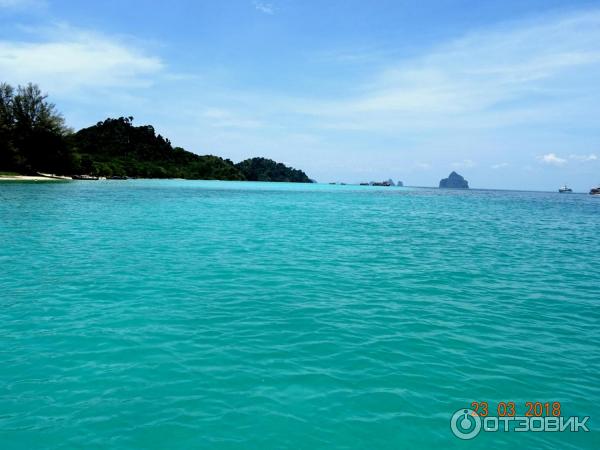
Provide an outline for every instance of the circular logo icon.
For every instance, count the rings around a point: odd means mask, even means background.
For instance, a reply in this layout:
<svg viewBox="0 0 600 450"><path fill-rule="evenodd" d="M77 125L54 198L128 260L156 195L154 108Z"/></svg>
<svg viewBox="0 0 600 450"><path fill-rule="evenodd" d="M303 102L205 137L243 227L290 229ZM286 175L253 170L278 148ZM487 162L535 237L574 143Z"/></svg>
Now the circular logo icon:
<svg viewBox="0 0 600 450"><path fill-rule="evenodd" d="M456 411L452 416L450 426L452 431L455 436L463 440L469 440L475 438L479 433L481 429L481 419L476 412L470 409L464 409L464 408Z"/></svg>

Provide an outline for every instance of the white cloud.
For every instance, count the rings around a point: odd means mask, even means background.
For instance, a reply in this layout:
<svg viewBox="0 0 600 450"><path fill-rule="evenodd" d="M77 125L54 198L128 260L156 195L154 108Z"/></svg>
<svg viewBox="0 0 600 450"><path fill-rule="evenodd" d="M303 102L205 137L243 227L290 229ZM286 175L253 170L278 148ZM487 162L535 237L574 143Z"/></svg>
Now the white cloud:
<svg viewBox="0 0 600 450"><path fill-rule="evenodd" d="M374 74L369 81L357 87L354 93L343 98L324 101L318 99L301 101L296 105L299 111L319 118L322 127L369 131L389 131L434 129L490 129L524 124L563 123L565 111L569 111L572 117L578 114L586 121L591 117L589 109L598 109L592 98L600 98L600 93L594 80L587 75L600 69L600 11L588 11L559 17L545 17L541 20L509 24L490 30L475 32L433 49L419 57L397 62L388 61L386 69Z"/></svg>
<svg viewBox="0 0 600 450"><path fill-rule="evenodd" d="M509 166L509 164L505 162L501 163L500 163L492 165L491 168L495 170L505 168Z"/></svg>
<svg viewBox="0 0 600 450"><path fill-rule="evenodd" d="M549 153L538 157L538 159L542 162L546 164L558 166L561 166L567 163L567 160L563 158L559 157L554 153Z"/></svg>
<svg viewBox="0 0 600 450"><path fill-rule="evenodd" d="M476 164L474 161L473 161L469 159L465 159L465 160L457 162L452 163L452 166L456 168L471 168L477 165Z"/></svg>
<svg viewBox="0 0 600 450"><path fill-rule="evenodd" d="M597 155L592 153L593 154L583 155L573 154L569 155L569 158L573 160L584 162L593 161L598 159Z"/></svg>
<svg viewBox="0 0 600 450"><path fill-rule="evenodd" d="M207 122L209 126L216 128L249 129L262 127L263 125L260 121L253 118L244 117L231 111L220 108L207 108L201 114L201 118Z"/></svg>
<svg viewBox="0 0 600 450"><path fill-rule="evenodd" d="M426 162L417 162L414 164L416 168L423 170L428 170L431 168L431 164Z"/></svg>
<svg viewBox="0 0 600 450"><path fill-rule="evenodd" d="M13 9L20 9L32 7L38 7L45 6L47 3L43 0L0 0L0 8Z"/></svg>
<svg viewBox="0 0 600 450"><path fill-rule="evenodd" d="M268 3L260 2L256 1L258 2L254 2L254 5L255 9L265 14L272 15L276 12L272 4Z"/></svg>
<svg viewBox="0 0 600 450"><path fill-rule="evenodd" d="M3 80L17 84L32 81L40 84L44 90L58 93L62 93L88 87L142 87L151 85L153 77L164 69L163 61L154 56L149 56L133 46L101 34L63 26L58 26L49 31L48 39L42 42L34 41L0 41L0 70Z"/></svg>

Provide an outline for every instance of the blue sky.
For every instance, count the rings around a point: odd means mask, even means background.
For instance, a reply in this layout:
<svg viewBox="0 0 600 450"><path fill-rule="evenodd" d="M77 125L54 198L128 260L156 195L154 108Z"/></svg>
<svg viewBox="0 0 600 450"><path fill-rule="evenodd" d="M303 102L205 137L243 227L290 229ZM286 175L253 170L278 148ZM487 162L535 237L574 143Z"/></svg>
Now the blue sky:
<svg viewBox="0 0 600 450"><path fill-rule="evenodd" d="M453 169L464 175L473 187L553 190L565 182L582 192L600 183L600 1L519 0L489 1L376 1L249 0L144 2L127 0L94 2L38 0L0 0L0 80L15 84L37 82L76 130L109 117L133 115L137 124L151 124L175 144L200 154L215 154L238 161L252 156L266 156L302 169L319 181L358 182L391 178L412 185L435 185Z"/></svg>

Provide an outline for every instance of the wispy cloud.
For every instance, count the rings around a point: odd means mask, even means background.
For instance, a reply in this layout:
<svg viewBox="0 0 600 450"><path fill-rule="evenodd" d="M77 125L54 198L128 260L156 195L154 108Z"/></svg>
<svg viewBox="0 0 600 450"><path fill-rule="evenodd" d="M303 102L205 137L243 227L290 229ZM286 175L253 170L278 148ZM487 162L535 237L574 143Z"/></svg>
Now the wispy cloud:
<svg viewBox="0 0 600 450"><path fill-rule="evenodd" d="M204 120L212 127L217 128L228 128L237 129L260 128L263 124L258 120L238 115L238 114L231 111L219 108L208 108L203 111L201 115Z"/></svg>
<svg viewBox="0 0 600 450"><path fill-rule="evenodd" d="M33 81L40 83L44 89L59 93L87 87L143 87L151 85L154 77L164 69L164 63L157 56L151 56L129 44L99 33L61 25L45 31L46 40L0 41L0 70L3 80L15 83L22 83Z"/></svg>
<svg viewBox="0 0 600 450"><path fill-rule="evenodd" d="M418 169L423 170L428 170L431 168L431 164L426 162L417 162L413 165Z"/></svg>
<svg viewBox="0 0 600 450"><path fill-rule="evenodd" d="M275 9L272 4L256 1L258 2L254 2L254 6L256 10L262 13L266 14L271 15L275 14Z"/></svg>
<svg viewBox="0 0 600 450"><path fill-rule="evenodd" d="M47 5L45 0L0 0L0 8L9 9L20 9L32 7L39 7Z"/></svg>
<svg viewBox="0 0 600 450"><path fill-rule="evenodd" d="M567 160L558 156L554 153L549 153L537 157L543 163L556 166L561 166L567 163Z"/></svg>
<svg viewBox="0 0 600 450"><path fill-rule="evenodd" d="M597 155L592 153L587 155L571 154L569 156L570 159L583 162L593 161L598 159Z"/></svg>
<svg viewBox="0 0 600 450"><path fill-rule="evenodd" d="M380 149L381 160L388 160L396 154L406 162L405 168L422 174L433 173L432 166L422 161L435 161L435 168L456 169L480 168L481 173L499 176L505 167L523 167L522 152L548 144L556 152L541 156L539 162L548 167L567 164L569 151L550 137L555 130L559 132L566 126L588 126L600 112L600 90L592 74L600 71L600 9L574 13L542 16L535 20L515 22L469 33L459 38L422 51L419 56L402 59L395 52L382 48L376 64L363 56L351 57L353 65L332 57L330 70L341 69L352 71L353 84L346 84L328 98L326 94L312 97L308 94L295 96L266 87L260 92L240 91L230 97L244 98L244 103L225 108L235 117L242 119L249 109L260 117L260 134L269 134L268 143L300 153L303 148L293 150L275 129L308 133L320 137L319 151L337 153L341 147L355 156L359 168L373 152L373 139L387 139L390 147ZM211 126L239 124L246 140L254 138L252 127L244 121L214 118ZM543 166L539 165L531 170L544 172ZM227 132L236 133L233 126ZM512 145L516 150L505 150Z"/></svg>
<svg viewBox="0 0 600 450"><path fill-rule="evenodd" d="M495 169L523 167L528 157L534 173L553 173L549 166L565 166L567 170L585 169L598 157L590 151L590 135L577 130L592 129L600 113L600 88L595 75L600 73L600 9L543 16L531 20L502 24L466 34L427 48L416 47L409 57L388 40L368 42L374 36L365 36L365 47L333 49L325 42L307 57L306 71L272 72L279 79L252 77L253 83L246 83L245 77L224 77L211 75L211 58L200 64L182 61L195 78L171 74L157 50L142 42L86 30L58 26L47 32L0 39L0 78L12 83L39 82L43 89L79 108L83 97L78 91L105 87L104 92L130 95L135 101L93 99L103 104L92 113L128 110L137 117L145 115L157 123L170 123L168 133L193 149L199 147L218 152L271 152L272 157L284 155L297 165L323 170L322 154L330 158L332 167L345 158L352 158L346 167L338 166L343 173L377 167L373 179L385 177L394 158L401 170L417 172L423 179L438 178L437 171L477 166L480 176L504 178L505 172ZM250 1L247 6L266 16L279 13L276 0ZM296 83L300 78L314 80L315 89L305 89L306 83ZM26 0L0 0L0 5L27 4ZM233 62L223 70L234 72L240 68ZM310 142L300 137L289 140L293 132L298 136L310 136ZM534 158L546 148L554 152ZM161 89L137 89L159 85ZM323 48L332 54L323 56Z"/></svg>
<svg viewBox="0 0 600 450"><path fill-rule="evenodd" d="M569 160L580 162L587 162L594 161L598 160L598 156L594 153L586 154L571 154L566 158L560 157L553 153L549 153L538 157L539 160L544 163L557 166L561 166L567 164Z"/></svg>
<svg viewBox="0 0 600 450"><path fill-rule="evenodd" d="M456 168L471 168L477 165L476 164L474 161L473 161L469 159L465 159L465 160L457 162L452 163L452 166Z"/></svg>
<svg viewBox="0 0 600 450"><path fill-rule="evenodd" d="M422 56L398 62L388 61L387 68L373 75L369 81L357 87L354 94L329 101L316 100L299 106L304 112L317 116L326 127L397 132L398 129L491 129L526 124L537 124L564 121L564 111L581 112L581 104L594 106L589 100L590 90L598 98L598 92L586 74L600 70L600 47L595 43L600 42L600 11L587 11L560 17L547 17L534 22L511 23L488 31L475 32L430 50Z"/></svg>

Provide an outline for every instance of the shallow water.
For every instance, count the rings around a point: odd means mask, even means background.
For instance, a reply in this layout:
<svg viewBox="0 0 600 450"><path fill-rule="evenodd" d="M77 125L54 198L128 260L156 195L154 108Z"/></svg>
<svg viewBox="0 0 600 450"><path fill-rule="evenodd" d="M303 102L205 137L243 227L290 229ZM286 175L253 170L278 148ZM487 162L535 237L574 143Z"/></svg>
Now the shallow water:
<svg viewBox="0 0 600 450"><path fill-rule="evenodd" d="M392 449L401 448L599 448L600 394L600 248L599 241L600 199L588 195L497 191L446 191L423 189L223 182L137 180L59 183L0 183L0 445L1 449L38 448ZM467 443L450 432L450 415L474 401L487 401L494 412L499 401L515 401L519 414L526 413L525 401L561 402L563 415L590 416L590 433L483 433Z"/></svg>

